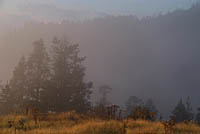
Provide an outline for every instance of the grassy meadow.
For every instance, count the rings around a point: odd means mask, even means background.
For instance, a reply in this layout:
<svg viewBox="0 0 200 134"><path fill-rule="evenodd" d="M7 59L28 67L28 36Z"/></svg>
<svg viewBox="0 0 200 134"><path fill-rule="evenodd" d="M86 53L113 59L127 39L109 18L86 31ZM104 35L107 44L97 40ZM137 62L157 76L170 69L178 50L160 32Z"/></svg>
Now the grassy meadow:
<svg viewBox="0 0 200 134"><path fill-rule="evenodd" d="M165 128L162 122L154 122L139 120L130 120L132 119L124 120L104 120L96 118L90 118L86 116L80 115L73 112L68 113L52 114L47 114L38 116L37 124L34 119L34 116L30 115L24 116L26 115L14 115L0 116L0 134L56 134L126 134L165 134L165 133L169 134L173 133L178 134L200 134L200 128L197 124L191 123L180 123L175 125L172 131L165 131Z"/></svg>

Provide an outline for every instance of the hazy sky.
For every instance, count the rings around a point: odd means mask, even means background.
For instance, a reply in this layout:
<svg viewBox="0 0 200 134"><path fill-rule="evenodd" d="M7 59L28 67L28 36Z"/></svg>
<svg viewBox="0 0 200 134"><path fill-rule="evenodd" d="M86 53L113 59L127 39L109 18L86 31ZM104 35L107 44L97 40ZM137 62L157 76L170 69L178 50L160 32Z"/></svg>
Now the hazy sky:
<svg viewBox="0 0 200 134"><path fill-rule="evenodd" d="M60 8L64 9L68 9L85 10L99 12L101 12L109 14L132 14L140 16L144 16L148 15L157 14L160 12L164 12L178 8L187 8L192 5L191 4L196 2L200 0L0 0L1 2L1 10L4 12L15 13L21 11L20 9L24 7L29 7L37 5L51 5L55 6L60 9ZM26 12L23 9L23 13Z"/></svg>

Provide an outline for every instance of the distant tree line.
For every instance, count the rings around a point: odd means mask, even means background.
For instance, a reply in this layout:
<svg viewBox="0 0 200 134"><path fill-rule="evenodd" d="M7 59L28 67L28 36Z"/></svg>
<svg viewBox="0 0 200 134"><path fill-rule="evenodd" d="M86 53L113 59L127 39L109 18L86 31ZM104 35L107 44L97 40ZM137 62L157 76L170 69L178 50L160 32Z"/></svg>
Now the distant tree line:
<svg viewBox="0 0 200 134"><path fill-rule="evenodd" d="M147 99L144 103L143 100L135 96L130 96L126 102L125 104L127 113L130 118L137 119L150 120L154 120L158 119L159 113L159 112L156 107L152 99Z"/></svg>
<svg viewBox="0 0 200 134"><path fill-rule="evenodd" d="M46 112L50 111L55 112L62 112L76 110L74 111L84 113L92 110L97 113L106 114L106 106L111 104L108 100L108 95L113 89L108 85L104 85L99 88L100 99L93 108L90 101L90 96L92 92L93 83L91 81L87 82L84 78L85 78L85 71L86 69L83 65L84 57L79 56L79 52L80 52L78 44L74 44L64 39L53 38L49 52L44 42L42 39L38 40L33 43L33 51L28 57L22 56L18 63L14 69L11 79L5 84L0 84L1 93L0 94L0 113L5 114L15 112L19 112L27 107L35 107L39 108L42 112ZM159 113L152 99L149 99L145 102L141 99L135 96L130 96L127 100L125 104L126 116L135 119L140 119L151 120L162 119L162 117ZM198 110L196 116L195 115L192 108L189 96L184 104L181 98L178 103L172 112L170 118L178 122L189 121L194 120L198 123L200 123L200 108L196 109Z"/></svg>
<svg viewBox="0 0 200 134"><path fill-rule="evenodd" d="M186 100L186 103L184 104L182 99L180 99L178 103L172 112L172 115L170 117L171 119L176 121L177 122L192 121L196 122L196 123L200 124L200 108L197 108L197 111L195 115L195 112L194 112L192 107L191 104L189 96Z"/></svg>
<svg viewBox="0 0 200 134"><path fill-rule="evenodd" d="M176 121L177 122L190 121L194 119L194 115L192 107L190 102L189 97L188 97L186 101L186 104L183 103L182 99L180 99L180 100L172 112L172 116L171 114L170 118Z"/></svg>
<svg viewBox="0 0 200 134"><path fill-rule="evenodd" d="M126 102L125 104L127 113L130 118L136 119L155 120L163 120L163 118L162 116L157 109L152 99L149 99L145 102L143 102L143 100L135 96L130 96ZM174 120L175 122L194 121L199 124L200 124L200 108L197 108L197 112L195 116L195 114L192 107L190 99L190 97L187 97L185 104L181 98L178 103L174 108L171 113L170 120Z"/></svg>
<svg viewBox="0 0 200 134"><path fill-rule="evenodd" d="M0 112L2 113L17 112L15 111L23 109L26 107L38 107L41 111L45 112L50 111L58 112L74 110L78 112L83 112L87 111L90 107L90 96L92 92L91 89L93 85L92 82L88 82L84 79L85 73L85 67L81 64L86 58L79 56L79 49L78 44L71 43L64 39L54 38L51 46L50 51L48 51L43 40L41 39L33 43L33 51L28 57L22 56L18 63L13 72L12 78L5 84L1 85L0 104L1 109Z"/></svg>

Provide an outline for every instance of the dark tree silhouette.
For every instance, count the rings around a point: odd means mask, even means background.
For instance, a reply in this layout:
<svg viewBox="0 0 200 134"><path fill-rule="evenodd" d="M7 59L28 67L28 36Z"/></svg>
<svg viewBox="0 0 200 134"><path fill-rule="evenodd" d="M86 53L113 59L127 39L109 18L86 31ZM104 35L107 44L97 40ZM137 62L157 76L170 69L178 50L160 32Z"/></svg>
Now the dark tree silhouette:
<svg viewBox="0 0 200 134"><path fill-rule="evenodd" d="M92 82L88 82L84 79L85 73L85 68L82 64L86 57L79 57L79 49L77 44L72 44L66 40L58 40L56 37L53 41L52 50L52 59L50 59L49 55L42 39L38 40L33 43L33 51L30 55L26 62L25 57L21 58L18 64L13 71L13 75L10 81L5 85L1 87L0 105L6 110L1 110L7 112L16 111L16 109L24 109L27 107L34 107L40 109L40 111L46 112L50 110L53 111L60 112L72 110L76 110L78 112L85 112L90 109L90 96L92 92L91 88L93 86Z"/></svg>
<svg viewBox="0 0 200 134"><path fill-rule="evenodd" d="M90 99L92 84L92 82L85 82L84 78L85 74L85 68L82 64L82 63L85 59L85 57L80 57L79 55L79 51L78 44L73 44L64 39L58 40L60 39L55 38L53 41L52 50L53 60L52 58L53 64L52 62L53 70L53 75L51 80L53 84L53 86L51 89L51 97L54 97L51 108L58 112L62 111L71 110L75 110L79 112L83 112L88 110L90 107Z"/></svg>
<svg viewBox="0 0 200 134"><path fill-rule="evenodd" d="M183 102L181 98L177 105L172 112L172 114L170 118L176 121L177 122L182 122L186 120L188 121L191 120L191 114L192 113L188 112L187 108Z"/></svg>
<svg viewBox="0 0 200 134"><path fill-rule="evenodd" d="M27 93L27 77L26 72L27 68L26 64L26 60L24 56L23 55L19 62L17 66L15 68L13 72L13 75L11 79L9 84L11 89L13 93L12 99L14 100L13 104L11 105L14 105L16 109L19 108L23 108L25 104L25 100Z"/></svg>
<svg viewBox="0 0 200 134"><path fill-rule="evenodd" d="M9 83L8 83L3 86L1 86L0 102L1 109L1 113L2 113L4 114L13 112L13 106L14 100L12 99L13 93L10 87Z"/></svg>
<svg viewBox="0 0 200 134"><path fill-rule="evenodd" d="M50 71L50 59L47 51L45 47L44 42L41 38L40 40L34 42L33 45L33 51L29 57L27 61L27 81L28 89L27 96L26 96L28 104L38 107L42 110L46 110L46 105L44 105L43 100L44 93L47 91L47 85L49 81L51 76Z"/></svg>
<svg viewBox="0 0 200 134"><path fill-rule="evenodd" d="M195 119L196 123L200 124L200 108L197 108L197 113Z"/></svg>
<svg viewBox="0 0 200 134"><path fill-rule="evenodd" d="M190 98L188 95L186 102L186 108L188 119L186 120L193 120L194 119L194 115L193 110L191 104Z"/></svg>
<svg viewBox="0 0 200 134"><path fill-rule="evenodd" d="M26 63L25 58L23 55L18 64L15 68L13 72L13 75L11 79L6 85L2 87L1 100L1 106L4 107L4 112L11 112L19 110L19 108L23 108L24 104L24 100L26 95L27 88L26 81Z"/></svg>

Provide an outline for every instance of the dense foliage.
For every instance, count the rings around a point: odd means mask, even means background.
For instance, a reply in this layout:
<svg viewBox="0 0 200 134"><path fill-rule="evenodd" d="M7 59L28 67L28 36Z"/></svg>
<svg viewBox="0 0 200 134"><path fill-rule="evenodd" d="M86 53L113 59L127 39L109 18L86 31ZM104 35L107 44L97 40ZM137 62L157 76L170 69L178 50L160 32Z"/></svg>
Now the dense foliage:
<svg viewBox="0 0 200 134"><path fill-rule="evenodd" d="M27 59L23 56L20 60L18 64L14 69L12 78L8 81L6 85L2 86L2 92L0 97L1 99L0 104L2 108L5 108L0 111L4 113L15 112L19 112L27 107L35 107L39 108L43 112L51 111L58 112L66 111L75 110L79 112L85 112L89 109L90 105L90 97L92 85L92 82L87 82L84 80L85 72L85 68L82 64L86 57L79 57L79 51L78 44L73 44L63 39L60 40L56 38L53 41L51 49L51 56L48 52L42 39L38 40L33 43L33 50Z"/></svg>

